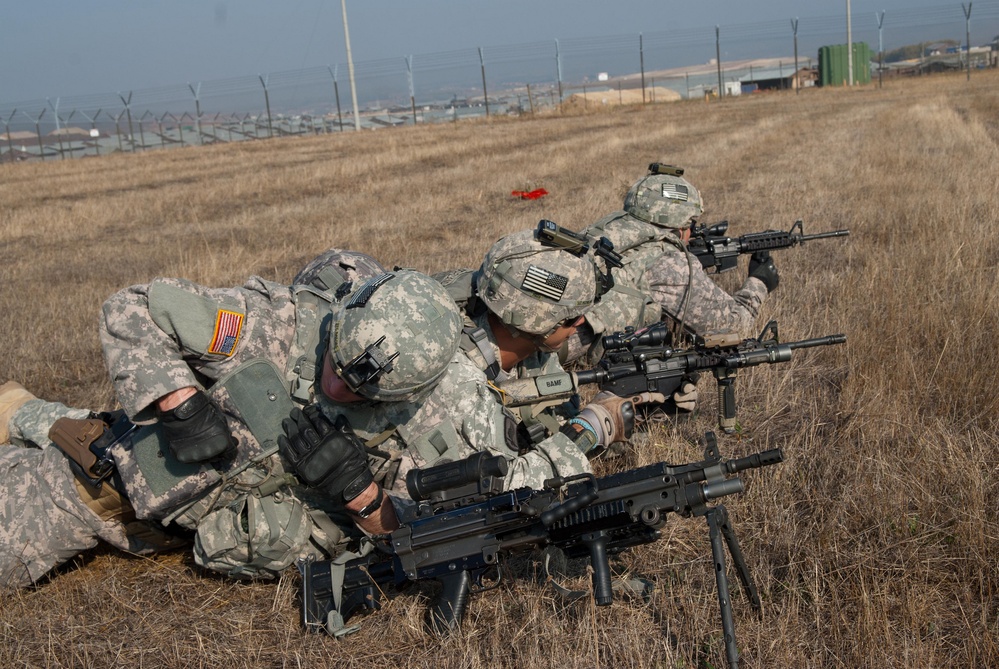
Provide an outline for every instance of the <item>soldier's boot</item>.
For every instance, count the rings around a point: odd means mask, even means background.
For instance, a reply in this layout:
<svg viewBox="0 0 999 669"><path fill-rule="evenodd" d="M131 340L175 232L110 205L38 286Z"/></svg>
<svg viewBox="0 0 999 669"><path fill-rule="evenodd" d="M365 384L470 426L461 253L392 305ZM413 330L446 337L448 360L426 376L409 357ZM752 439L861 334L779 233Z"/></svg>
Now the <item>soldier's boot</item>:
<svg viewBox="0 0 999 669"><path fill-rule="evenodd" d="M15 381L9 381L0 386L0 444L8 444L10 439L9 423L16 411L26 403L38 398Z"/></svg>

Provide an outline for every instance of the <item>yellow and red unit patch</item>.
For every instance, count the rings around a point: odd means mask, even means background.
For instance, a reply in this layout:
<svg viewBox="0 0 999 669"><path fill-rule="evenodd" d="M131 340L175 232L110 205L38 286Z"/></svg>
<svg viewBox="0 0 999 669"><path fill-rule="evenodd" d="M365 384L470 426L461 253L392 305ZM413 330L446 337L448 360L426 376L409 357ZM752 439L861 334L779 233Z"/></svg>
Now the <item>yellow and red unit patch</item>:
<svg viewBox="0 0 999 669"><path fill-rule="evenodd" d="M217 314L213 337L207 353L220 354L227 356L232 355L238 342L245 315L236 312L220 309Z"/></svg>

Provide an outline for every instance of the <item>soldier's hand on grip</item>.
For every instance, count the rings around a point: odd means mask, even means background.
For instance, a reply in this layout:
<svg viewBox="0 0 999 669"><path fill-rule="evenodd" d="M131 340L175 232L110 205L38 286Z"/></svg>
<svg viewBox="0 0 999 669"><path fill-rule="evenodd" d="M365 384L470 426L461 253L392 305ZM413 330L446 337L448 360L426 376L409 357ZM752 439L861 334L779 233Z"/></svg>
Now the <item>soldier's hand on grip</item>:
<svg viewBox="0 0 999 669"><path fill-rule="evenodd" d="M366 450L362 442L346 425L339 427L333 425L314 404L302 410L295 408L289 417L281 422L286 435L277 437L281 452L289 462L300 479L308 485L318 487L331 496L334 501L345 504L354 499L372 483L373 479L368 463Z"/></svg>
<svg viewBox="0 0 999 669"><path fill-rule="evenodd" d="M749 267L749 277L756 278L763 282L769 292L773 292L777 287L779 283L779 274L775 264L768 251L756 251L751 257Z"/></svg>
<svg viewBox="0 0 999 669"><path fill-rule="evenodd" d="M200 390L173 409L157 412L163 434L175 458L182 463L194 463L211 461L225 456L235 449L236 443L220 410L212 403L204 392Z"/></svg>
<svg viewBox="0 0 999 669"><path fill-rule="evenodd" d="M629 397L621 397L606 391L602 391L584 408L579 417L588 422L593 426L597 436L597 443L604 446L628 439L631 435L634 428L635 416L634 406L651 402L665 402L665 396L660 393L643 393Z"/></svg>
<svg viewBox="0 0 999 669"><path fill-rule="evenodd" d="M676 390L672 396L678 412L690 413L694 411L698 397L697 385L689 381L684 381L679 389Z"/></svg>

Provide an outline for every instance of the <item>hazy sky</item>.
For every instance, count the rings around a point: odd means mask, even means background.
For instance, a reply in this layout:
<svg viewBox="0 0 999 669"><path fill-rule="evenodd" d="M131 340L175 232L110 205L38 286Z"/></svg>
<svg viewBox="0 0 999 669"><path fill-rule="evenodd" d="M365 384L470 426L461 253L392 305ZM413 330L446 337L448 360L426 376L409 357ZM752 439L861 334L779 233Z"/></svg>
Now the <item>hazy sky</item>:
<svg viewBox="0 0 999 669"><path fill-rule="evenodd" d="M0 15L0 103L160 86L306 68L346 62L340 2L336 0L56 0L9 0ZM790 36L790 18L843 16L844 43L846 2L775 0L702 0L695 2L665 0L348 0L347 7L354 61L360 61L547 40L723 26L786 20ZM917 8L951 8L962 26L961 2L934 0L851 0L854 25L869 31L875 25L875 11L886 10L886 48L891 47L891 19ZM972 43L988 42L999 11L999 0L975 0L974 11L990 17L978 30L972 13Z"/></svg>

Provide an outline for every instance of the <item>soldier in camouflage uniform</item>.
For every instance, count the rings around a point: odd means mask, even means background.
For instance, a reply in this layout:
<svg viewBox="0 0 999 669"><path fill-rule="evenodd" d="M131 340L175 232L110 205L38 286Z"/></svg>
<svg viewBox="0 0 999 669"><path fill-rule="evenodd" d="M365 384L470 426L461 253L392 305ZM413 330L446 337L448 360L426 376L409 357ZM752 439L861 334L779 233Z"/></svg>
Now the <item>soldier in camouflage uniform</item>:
<svg viewBox="0 0 999 669"><path fill-rule="evenodd" d="M704 209L698 189L676 174L652 173L635 182L625 197L623 210L608 215L585 230L589 236L609 238L623 258L624 267L614 271L614 286L601 303L586 315L586 321L568 342L562 358L571 361L585 357L591 365L602 356L601 336L633 327L641 327L667 317L675 323L677 332L705 333L710 331L729 330L751 337L754 320L766 296L778 286L779 274L768 253L757 253L751 258L748 276L740 289L732 295L727 294L708 276L698 259L686 250L691 228Z"/></svg>
<svg viewBox="0 0 999 669"><path fill-rule="evenodd" d="M48 439L48 428L59 418L85 419L90 412L39 400L18 384L10 382L0 386L0 576L0 584L12 587L23 587L35 582L51 569L76 555L97 545L98 539L136 555L183 546L184 540L168 533L156 525L136 520L135 513L113 490L86 485L71 472L68 459Z"/></svg>
<svg viewBox="0 0 999 669"><path fill-rule="evenodd" d="M461 349L493 386L501 387L517 380L528 380L564 372L556 353L598 301L597 268L591 259L538 241L536 230L527 230L504 237L490 248L478 270L453 270L435 275L466 313ZM543 398L515 410L516 433L520 447L551 448L555 443L563 453L573 453L570 442L592 458L609 444L629 437L634 421L634 403L663 401L661 395L646 394L633 398L619 398L609 393L602 393L584 409L567 421L553 410L565 400L546 402Z"/></svg>
<svg viewBox="0 0 999 669"><path fill-rule="evenodd" d="M327 555L337 551L343 532L334 521L343 509L288 476L276 451L282 421L294 405L310 399L324 327L337 286L287 288L254 277L243 288L216 291L178 280L164 280L122 291L105 304L104 342L119 396L139 421L159 414L159 424L138 430L108 454L116 464L115 476L94 485L79 475L79 467L49 440L50 428L60 418L81 422L95 414L36 399L16 384L5 384L0 395L0 436L14 443L0 447L0 518L0 574L19 586L35 581L48 571L101 540L136 554L184 544L163 530L169 524L193 531L197 563L234 576L270 576L302 554ZM340 252L330 257L337 271L323 274L332 285L383 273L379 264L363 254ZM188 394L185 415L157 401L179 390ZM186 419L196 430L176 430L176 424ZM212 401L199 388L209 386ZM391 504L383 511L394 520Z"/></svg>
<svg viewBox="0 0 999 669"><path fill-rule="evenodd" d="M557 444L522 451L515 439L513 421L497 399L481 371L457 349L463 320L455 303L439 283L414 271L396 270L390 280L373 279L360 287L337 308L323 360L319 401L320 413L306 410L286 423L287 438L281 442L290 460L306 463L297 467L299 476L323 489L335 498L344 493L323 483L329 473L320 463L339 462L342 454L326 451L340 445L338 432L347 428L363 441L373 480L397 499L408 497L404 476L411 469L463 458L483 449L506 458L510 464L505 487L540 486L546 478L589 471L587 459L577 446L560 440ZM429 323L404 307L416 289L434 296L435 303L449 315ZM381 497L380 488L372 495L361 495L360 500L372 503ZM432 376L426 368L429 361L444 361ZM309 440L301 437L309 431L326 438ZM422 355L399 356L404 351L420 351ZM429 379L417 386L411 378ZM443 328L445 335L432 336Z"/></svg>

